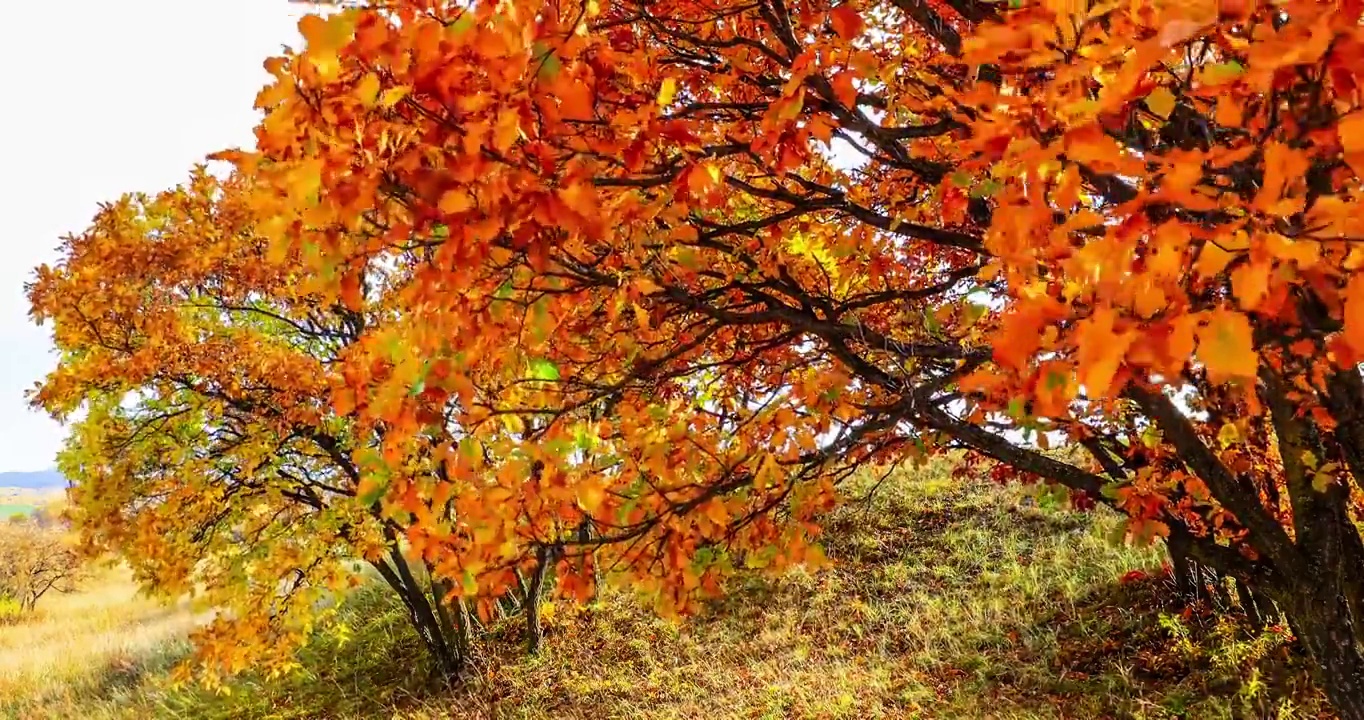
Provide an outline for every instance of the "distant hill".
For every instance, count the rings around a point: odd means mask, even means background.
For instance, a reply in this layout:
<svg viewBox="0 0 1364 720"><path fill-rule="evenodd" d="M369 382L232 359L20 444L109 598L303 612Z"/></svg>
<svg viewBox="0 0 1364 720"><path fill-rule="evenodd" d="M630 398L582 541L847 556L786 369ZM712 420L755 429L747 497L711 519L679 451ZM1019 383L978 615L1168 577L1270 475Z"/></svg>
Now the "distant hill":
<svg viewBox="0 0 1364 720"><path fill-rule="evenodd" d="M21 472L0 472L0 488L17 488L42 491L63 489L67 487L68 483L65 477L58 471L54 469L50 470Z"/></svg>

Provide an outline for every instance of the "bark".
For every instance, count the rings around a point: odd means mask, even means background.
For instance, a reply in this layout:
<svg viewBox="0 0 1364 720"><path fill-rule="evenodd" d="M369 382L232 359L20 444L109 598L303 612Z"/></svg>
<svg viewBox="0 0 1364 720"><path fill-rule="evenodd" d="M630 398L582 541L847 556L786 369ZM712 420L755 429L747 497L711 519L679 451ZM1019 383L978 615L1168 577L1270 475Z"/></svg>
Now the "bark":
<svg viewBox="0 0 1364 720"><path fill-rule="evenodd" d="M1176 595L1183 601L1198 601L1198 585L1196 576L1194 572L1195 563L1189 556L1189 544L1190 540L1183 532L1173 531L1167 541L1167 550L1169 555Z"/></svg>
<svg viewBox="0 0 1364 720"><path fill-rule="evenodd" d="M409 620L416 631L433 664L435 673L445 680L455 677L462 668L464 657L456 651L442 631L441 623L423 591L398 551L394 548L391 552L392 563L379 560L371 563L400 598L409 614Z"/></svg>
<svg viewBox="0 0 1364 720"><path fill-rule="evenodd" d="M541 546L537 551L537 564L525 590L526 635L527 653L533 655L539 652L543 639L543 631L540 615L540 599L542 595L546 576L554 555L550 546Z"/></svg>
<svg viewBox="0 0 1364 720"><path fill-rule="evenodd" d="M1344 598L1314 597L1290 610L1289 617L1293 631L1316 665L1321 686L1341 720L1364 720L1364 655Z"/></svg>

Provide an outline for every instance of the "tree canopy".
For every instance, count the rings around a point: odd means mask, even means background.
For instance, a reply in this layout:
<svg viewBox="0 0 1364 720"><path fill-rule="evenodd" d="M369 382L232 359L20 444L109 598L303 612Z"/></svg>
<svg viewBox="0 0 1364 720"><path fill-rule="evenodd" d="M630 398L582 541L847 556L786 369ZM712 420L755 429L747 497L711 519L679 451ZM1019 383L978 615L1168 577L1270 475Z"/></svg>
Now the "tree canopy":
<svg viewBox="0 0 1364 720"><path fill-rule="evenodd" d="M315 425L336 414L371 453L354 450L354 496L374 499L456 597L496 598L539 551L555 548L561 591L586 597L601 567L682 612L720 588L728 565L818 562L816 520L854 469L960 448L1127 513L1134 537L1164 536L1280 603L1328 679L1327 689L1343 717L1364 717L1363 544L1354 523L1364 471L1363 295L1360 192L1364 159L1362 4L1354 0L985 2L981 0L721 1L389 0L304 17L305 47L268 61L255 147L223 152L242 187L229 223L203 208L178 260L162 254L156 224L119 230L145 242L104 244L98 262L69 254L63 283L44 270L33 292L39 317L55 317L64 360L37 398L58 410L146 383L109 384L97 337L68 307L95 288L129 304L165 286L91 271L143 253L152 278L166 265L276 273L254 292L351 313L379 307L331 362L300 361L273 339L222 340L217 363L244 360L280 390L270 400L289 421ZM147 379L194 358L151 345L121 369ZM137 474L93 455L90 489ZM264 439L290 437L277 425L252 436L253 463L271 456ZM1058 442L1084 447L1089 459L1070 463L1045 450ZM200 428L228 422L221 400L200 411ZM102 222L127 223L139 214L125 201ZM148 337L188 331L172 322Z"/></svg>

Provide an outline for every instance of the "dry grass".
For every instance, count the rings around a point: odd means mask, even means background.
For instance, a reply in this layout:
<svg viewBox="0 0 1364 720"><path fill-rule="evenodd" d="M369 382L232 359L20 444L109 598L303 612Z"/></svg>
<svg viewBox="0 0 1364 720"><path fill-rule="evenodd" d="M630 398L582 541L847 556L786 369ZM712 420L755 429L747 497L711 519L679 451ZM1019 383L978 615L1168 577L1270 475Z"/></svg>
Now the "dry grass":
<svg viewBox="0 0 1364 720"><path fill-rule="evenodd" d="M66 595L53 594L41 601L35 616L0 628L0 713L5 717L28 718L66 717L67 708L86 702L91 696L109 696L136 686L144 673L162 668L170 656L179 652L179 642L194 625L197 617L184 605L168 606L139 594L126 568L109 567L84 582L79 592Z"/></svg>
<svg viewBox="0 0 1364 720"><path fill-rule="evenodd" d="M814 575L797 571L775 580L745 574L734 579L729 596L704 616L681 625L659 620L622 593L606 593L590 608L551 604L545 651L533 659L521 655L516 621L495 629L473 680L454 693L425 686L421 651L391 598L370 587L347 605L355 638L343 644L326 637L305 653L302 673L278 682L243 677L226 697L164 687L153 668L139 685L110 694L91 685L75 691L64 713L40 717L405 719L740 718L1142 718L1326 718L1297 653L1280 637L1169 606L1156 550L1119 547L1110 542L1117 519L1100 513L1081 514L1032 502L1016 490L950 481L938 470L899 474L868 507L848 506L829 519L826 547L837 568Z"/></svg>

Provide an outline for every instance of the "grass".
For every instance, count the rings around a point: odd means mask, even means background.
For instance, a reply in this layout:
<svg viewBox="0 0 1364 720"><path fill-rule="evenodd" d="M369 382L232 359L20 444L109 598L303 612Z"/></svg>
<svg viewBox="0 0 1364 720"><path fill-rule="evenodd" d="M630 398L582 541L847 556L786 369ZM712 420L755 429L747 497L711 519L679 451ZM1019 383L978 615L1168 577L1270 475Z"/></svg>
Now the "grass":
<svg viewBox="0 0 1364 720"><path fill-rule="evenodd" d="M0 522L15 515L29 515L36 509L36 505L0 503Z"/></svg>
<svg viewBox="0 0 1364 720"><path fill-rule="evenodd" d="M72 660L47 685L56 701L27 705L51 713L29 717L178 718L398 718L757 718L1326 718L1323 702L1308 681L1304 662L1278 632L1251 633L1243 625L1170 606L1157 551L1112 545L1116 519L1039 506L1019 490L948 481L941 473L899 473L868 505L847 505L829 519L825 545L836 569L816 574L795 571L777 580L742 574L709 613L680 625L656 619L625 595L607 592L589 608L550 603L546 649L534 659L520 654L515 620L495 629L477 663L477 677L455 691L435 690L424 683L423 658L395 603L375 588L359 592L347 606L356 637L344 644L325 637L307 651L300 675L272 683L242 677L227 696L166 687L159 672L175 643L154 651L153 635L174 632L167 619L124 624L148 640L145 667L135 681L108 686L106 670L84 675ZM16 661L4 654L10 630L0 628L0 669ZM93 653L90 667L108 667L111 653ZM23 689L0 684L0 698Z"/></svg>
<svg viewBox="0 0 1364 720"><path fill-rule="evenodd" d="M51 594L40 603L35 615L0 627L0 718L52 718L68 716L61 708L82 705L92 698L122 700L124 694L135 694L144 676L164 670L184 650L182 640L197 618L185 606L168 606L141 595L125 568L102 568L75 593L66 595Z"/></svg>

